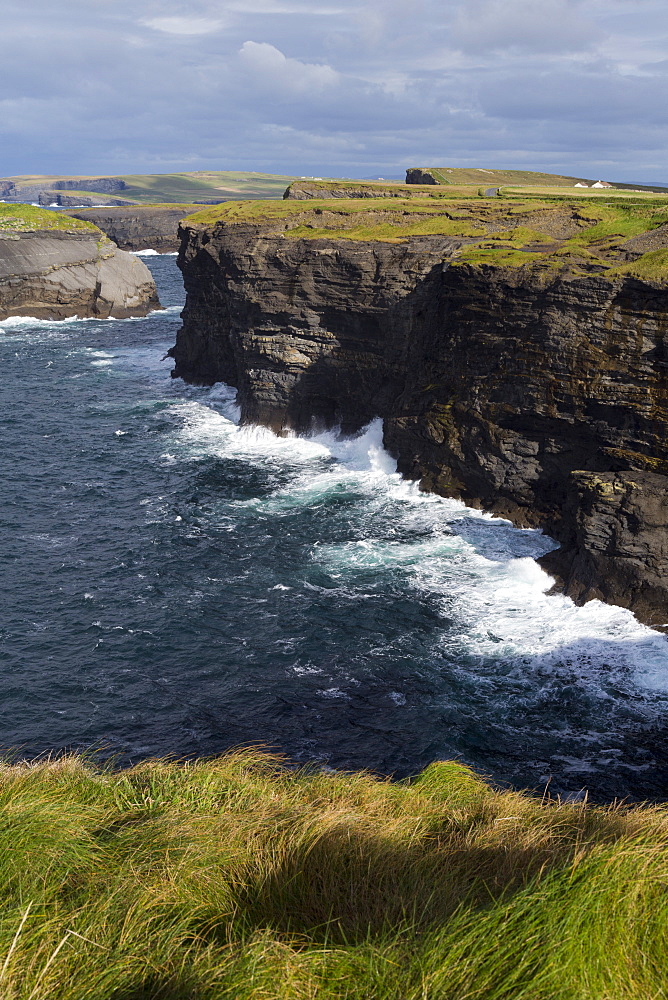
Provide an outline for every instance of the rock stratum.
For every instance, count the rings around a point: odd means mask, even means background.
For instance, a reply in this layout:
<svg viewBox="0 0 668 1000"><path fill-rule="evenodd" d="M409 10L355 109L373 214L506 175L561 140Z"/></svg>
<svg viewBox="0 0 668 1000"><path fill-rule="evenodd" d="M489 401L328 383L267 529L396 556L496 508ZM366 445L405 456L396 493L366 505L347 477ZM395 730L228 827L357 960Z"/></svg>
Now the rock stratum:
<svg viewBox="0 0 668 1000"><path fill-rule="evenodd" d="M627 607L655 628L668 623L668 344L668 247L665 203L624 208L561 203L460 201L444 208L389 200L372 212L357 202L285 203L264 208L239 206L193 216L182 225L180 263L188 296L175 348L175 376L196 383L226 382L236 387L243 420L282 431L341 426L343 433L355 433L377 415L383 418L385 443L404 475L421 480L423 488L508 517L519 525L540 526L561 544L542 561L564 591L580 603L597 598ZM643 233L654 234L648 252L633 242Z"/></svg>
<svg viewBox="0 0 668 1000"><path fill-rule="evenodd" d="M156 287L150 272L142 261L122 251L94 226L27 206L5 206L0 206L0 321L15 316L29 316L43 319L58 320L70 317L126 318L145 315L160 306Z"/></svg>
<svg viewBox="0 0 668 1000"><path fill-rule="evenodd" d="M180 220L185 216L198 210L198 205L168 205L89 209L71 213L74 218L93 223L101 230L122 250L135 251L153 249L160 253L178 252L180 244L178 229Z"/></svg>

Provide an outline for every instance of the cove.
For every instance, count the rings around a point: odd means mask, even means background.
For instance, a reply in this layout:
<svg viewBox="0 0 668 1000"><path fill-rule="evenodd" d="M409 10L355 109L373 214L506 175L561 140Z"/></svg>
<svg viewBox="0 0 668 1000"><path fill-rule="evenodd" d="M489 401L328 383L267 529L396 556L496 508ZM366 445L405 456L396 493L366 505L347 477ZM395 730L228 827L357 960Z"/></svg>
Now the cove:
<svg viewBox="0 0 668 1000"><path fill-rule="evenodd" d="M577 795L585 787L594 798L665 798L667 779L668 648L665 638L640 624L628 611L594 601L578 609L567 597L546 595L551 581L533 560L553 547L547 537L421 491L397 474L376 421L353 439L276 437L267 430L238 426L234 389L197 387L170 378L171 361L162 359L175 340L184 295L174 257L146 257L167 310L142 319L47 322L11 320L1 324L4 480L2 574L0 742L26 755L92 747L126 761L153 755L201 756L249 742L281 750L293 761L405 776L440 758L459 758L501 782Z"/></svg>

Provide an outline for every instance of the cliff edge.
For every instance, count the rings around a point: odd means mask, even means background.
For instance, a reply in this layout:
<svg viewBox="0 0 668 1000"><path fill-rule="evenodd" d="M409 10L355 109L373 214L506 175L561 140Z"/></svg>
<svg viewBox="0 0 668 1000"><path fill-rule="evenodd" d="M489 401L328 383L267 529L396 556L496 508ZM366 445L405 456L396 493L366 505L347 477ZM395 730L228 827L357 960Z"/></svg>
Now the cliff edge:
<svg viewBox="0 0 668 1000"><path fill-rule="evenodd" d="M22 205L1 205L0 210L0 320L13 316L26 316L55 320L71 317L125 318L144 315L160 306L156 288L151 273L142 261L120 250L96 226L60 214Z"/></svg>
<svg viewBox="0 0 668 1000"><path fill-rule="evenodd" d="M655 628L668 623L668 346L668 230L665 205L618 206L466 200L443 203L388 200L373 203L314 201L235 205L195 215L183 224L180 262L188 297L175 348L175 376L204 384L221 380L237 387L243 421L266 424L276 431L338 426L352 434L377 415L383 417L385 443L405 475L420 479L424 488L506 516L522 525L541 526L562 545L543 562L579 603L594 597L627 606Z"/></svg>

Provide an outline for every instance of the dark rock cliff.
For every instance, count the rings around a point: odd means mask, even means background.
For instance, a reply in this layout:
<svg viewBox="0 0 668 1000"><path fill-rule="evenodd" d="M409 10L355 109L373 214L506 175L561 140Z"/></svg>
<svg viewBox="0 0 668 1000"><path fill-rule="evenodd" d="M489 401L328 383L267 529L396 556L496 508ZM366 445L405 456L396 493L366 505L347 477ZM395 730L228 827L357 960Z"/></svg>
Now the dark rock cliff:
<svg viewBox="0 0 668 1000"><path fill-rule="evenodd" d="M462 241L437 235L392 242L290 238L256 224L184 227L180 261L188 298L175 348L175 376L200 384L222 380L237 387L243 421L264 423L277 431L339 425L345 433L357 431L376 415L384 418L385 442L405 475L422 480L423 487L509 517L519 524L541 526L562 544L544 563L576 601L597 597L629 607L655 627L668 622L668 396L667 293L664 285L638 279L456 262Z"/></svg>
<svg viewBox="0 0 668 1000"><path fill-rule="evenodd" d="M51 183L51 188L56 191L75 190L84 190L92 192L109 193L113 193L121 191L127 188L126 182L119 178L110 178L82 178L58 180Z"/></svg>
<svg viewBox="0 0 668 1000"><path fill-rule="evenodd" d="M439 183L438 181L428 169L416 168L409 168L406 172L406 184L431 185L435 185Z"/></svg>
<svg viewBox="0 0 668 1000"><path fill-rule="evenodd" d="M180 220L197 209L196 205L160 205L156 206L137 206L107 209L99 208L69 213L75 218L93 223L100 229L123 250L135 251L153 249L161 253L177 252L180 245L178 230Z"/></svg>

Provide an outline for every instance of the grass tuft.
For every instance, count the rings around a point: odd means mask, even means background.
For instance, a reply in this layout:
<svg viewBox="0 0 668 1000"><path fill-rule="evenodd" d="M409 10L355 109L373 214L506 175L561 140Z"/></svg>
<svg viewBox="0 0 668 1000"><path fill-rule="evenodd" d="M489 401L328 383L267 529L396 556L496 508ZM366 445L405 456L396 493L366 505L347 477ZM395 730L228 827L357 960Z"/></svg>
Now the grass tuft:
<svg viewBox="0 0 668 1000"><path fill-rule="evenodd" d="M590 807L494 790L464 765L437 762L412 781L393 783L362 774L287 771L281 760L250 749L213 760L182 763L148 761L122 772L100 769L79 758L0 767L0 994L4 1000L301 1000L613 1000L655 1000L668 994L668 811L663 807Z"/></svg>

